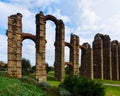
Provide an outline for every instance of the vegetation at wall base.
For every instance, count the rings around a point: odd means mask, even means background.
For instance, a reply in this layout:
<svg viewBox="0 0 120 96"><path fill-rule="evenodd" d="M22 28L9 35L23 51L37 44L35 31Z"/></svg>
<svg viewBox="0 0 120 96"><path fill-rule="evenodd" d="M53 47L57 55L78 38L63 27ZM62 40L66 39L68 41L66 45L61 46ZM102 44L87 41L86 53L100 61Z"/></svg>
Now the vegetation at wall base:
<svg viewBox="0 0 120 96"><path fill-rule="evenodd" d="M60 87L64 88L70 92L72 96L104 96L105 95L104 88L102 84L103 83L95 82L95 81L83 78L79 77L81 76L73 75L68 75L65 79L61 84Z"/></svg>
<svg viewBox="0 0 120 96"><path fill-rule="evenodd" d="M64 88L63 87L63 82L62 85L60 81L56 81L54 77L54 72L52 71L50 72L48 72L48 77L47 75L48 79L46 82L38 82L40 83L36 82L36 80L32 77L35 77L35 74L33 73L31 74L30 72L30 76L28 73L28 77L26 74L26 77L22 77L20 80L12 78L8 78L6 72L0 72L0 96L20 96L18 95L23 96L78 96L80 95L76 95L70 94L72 93L68 90ZM102 87L104 86L105 96L120 96L120 87L114 86L113 86L103 85ZM95 82L102 82L103 84L105 83L112 84L116 84L120 85L120 81L106 80L94 79ZM77 81L74 80L74 82L71 82L71 79L67 79L69 80L68 82L71 86L71 84L75 84L73 83ZM39 84L42 83L40 88ZM92 96L90 95L83 95L86 96ZM76 92L78 91L76 86ZM83 86L87 86L87 82L86 85ZM85 82L84 80L83 84ZM79 85L79 83L76 84ZM99 83L97 84L102 84L100 83ZM92 85L91 82L90 84ZM99 96L98 94L97 96ZM102 96L104 96L103 94ZM82 88L83 90L83 87Z"/></svg>
<svg viewBox="0 0 120 96"><path fill-rule="evenodd" d="M20 80L12 78L4 77L0 76L0 96L47 96L46 92L39 89L38 87L31 84L25 83L20 81Z"/></svg>

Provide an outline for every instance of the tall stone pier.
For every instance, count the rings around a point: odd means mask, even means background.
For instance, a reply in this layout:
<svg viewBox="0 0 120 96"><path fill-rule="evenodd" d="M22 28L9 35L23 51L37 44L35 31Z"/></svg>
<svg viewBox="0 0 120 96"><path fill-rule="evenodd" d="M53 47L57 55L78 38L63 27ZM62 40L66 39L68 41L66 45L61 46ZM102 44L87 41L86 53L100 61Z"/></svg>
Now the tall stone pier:
<svg viewBox="0 0 120 96"><path fill-rule="evenodd" d="M103 62L103 69L104 75L104 79L112 80L112 68L111 55L111 41L109 36L108 35L104 35L103 40L103 59L104 57Z"/></svg>
<svg viewBox="0 0 120 96"><path fill-rule="evenodd" d="M8 18L8 28L7 32L8 40L8 74L10 77L14 77L21 78L22 74L21 76L21 66L22 68L21 63L21 50L23 49L21 49L22 33L22 15L20 13L16 13L18 14L12 15L9 17Z"/></svg>
<svg viewBox="0 0 120 96"><path fill-rule="evenodd" d="M101 34L96 34L95 38L94 36L93 47L93 59L94 57L93 62L93 68L94 78L99 78L104 79L103 74L103 40L102 42L103 35Z"/></svg>
<svg viewBox="0 0 120 96"><path fill-rule="evenodd" d="M112 61L112 80L119 80L119 67L118 54L118 46L119 42L115 40L111 42L111 46L112 56L111 55Z"/></svg>
<svg viewBox="0 0 120 96"><path fill-rule="evenodd" d="M70 43L71 44L70 51L70 61L72 64L73 69L72 67L72 73L77 75L78 73L79 75L79 37L77 35L71 34L71 38Z"/></svg>
<svg viewBox="0 0 120 96"><path fill-rule="evenodd" d="M83 43L85 44L81 45L85 47L85 49L82 49L81 58L81 64L80 71L80 75L86 78L94 79L93 78L93 51L89 44L87 43Z"/></svg>

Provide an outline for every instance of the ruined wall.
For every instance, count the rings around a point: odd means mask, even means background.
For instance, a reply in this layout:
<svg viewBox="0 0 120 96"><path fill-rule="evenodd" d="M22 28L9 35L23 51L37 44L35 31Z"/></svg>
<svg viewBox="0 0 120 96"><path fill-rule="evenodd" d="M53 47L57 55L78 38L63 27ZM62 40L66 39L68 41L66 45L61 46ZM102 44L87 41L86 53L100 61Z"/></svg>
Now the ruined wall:
<svg viewBox="0 0 120 96"><path fill-rule="evenodd" d="M115 80L119 80L119 68L118 55L118 43L119 45L118 41L112 41L111 44L112 58L112 79Z"/></svg>
<svg viewBox="0 0 120 96"><path fill-rule="evenodd" d="M120 79L120 43L118 41L118 67L119 71L118 69L119 77L119 81Z"/></svg>
<svg viewBox="0 0 120 96"><path fill-rule="evenodd" d="M53 15L48 15L44 16L43 12L39 12L41 13L36 14L36 34L35 36L31 34L27 33L22 33L22 14L18 13L9 17L8 18L8 28L7 32L8 40L8 75L12 77L14 77L21 78L22 76L21 69L22 71L22 66L21 61L22 57L22 41L25 39L30 39L34 41L35 42L36 50L36 78L39 82L40 81L46 80L46 67L45 50L47 41L46 38L46 21L49 20L53 21L56 26L55 44L55 60L54 64L55 68L55 76L56 80L63 81L64 75L65 77L65 73L64 50L65 52L64 47L67 46L70 48L70 59L68 63L71 67L72 74L78 74L79 72L79 50L82 49L81 57L81 61L80 74L81 75L87 78L92 78L90 79L96 78L107 79L112 80L110 79L116 80L120 80L120 43L117 41L111 41L110 37L107 35L100 34L96 34L93 43L93 48L91 48L89 44L84 42L83 46L79 45L79 38L77 35L71 34L71 36L70 43L65 42L65 27L63 22L64 21L56 19Z"/></svg>
<svg viewBox="0 0 120 96"><path fill-rule="evenodd" d="M93 68L94 78L99 78L103 79L103 45L102 47L103 43L102 39L103 35L101 34L97 34L94 39L93 44L93 59L94 57L93 62Z"/></svg>
<svg viewBox="0 0 120 96"><path fill-rule="evenodd" d="M22 78L21 77L21 66L22 68L21 63L21 50L23 49L21 49L22 33L22 15L20 13L16 13L18 14L12 15L9 17L8 18L8 28L7 32L8 40L8 75L12 77Z"/></svg>
<svg viewBox="0 0 120 96"><path fill-rule="evenodd" d="M72 71L72 74L77 74L75 75L79 74L79 37L77 35L71 34L71 38L70 43L71 44L70 51L70 62L72 63L72 67L73 67L71 71Z"/></svg>
<svg viewBox="0 0 120 96"><path fill-rule="evenodd" d="M89 44L87 43L85 43L81 46L83 46L87 49L82 49L81 58L81 64L80 71L80 75L87 78L93 79L93 51Z"/></svg>
<svg viewBox="0 0 120 96"><path fill-rule="evenodd" d="M64 66L65 68L64 54L65 40L65 30L64 25L62 20L58 20L58 22L56 28L56 34L55 49L55 60L54 64L55 68L55 76L56 80L64 81L63 80L65 75L65 71Z"/></svg>
<svg viewBox="0 0 120 96"><path fill-rule="evenodd" d="M94 69L93 68L94 72L94 78L98 78L112 80L120 80L120 69L119 71L120 65L120 47L119 42L115 40L111 42L110 37L107 35L99 34L98 33L95 37L93 44L93 63L95 66L93 67ZM96 74L97 73L99 74Z"/></svg>
<svg viewBox="0 0 120 96"><path fill-rule="evenodd" d="M45 46L46 42L45 35L46 37L45 30L46 30L45 27L45 21L43 13L41 12L42 13L38 13L36 16L36 78L39 82L40 81L46 80L46 69L45 54Z"/></svg>
<svg viewBox="0 0 120 96"><path fill-rule="evenodd" d="M112 64L111 59L111 44L110 37L108 35L104 35L103 42L103 65L104 79L106 79L111 80L112 78L112 69L111 66L112 68L111 62Z"/></svg>
<svg viewBox="0 0 120 96"><path fill-rule="evenodd" d="M49 15L44 16L43 12L39 12L41 13L36 14L36 34L35 36L31 34L27 33L22 33L22 15L18 13L19 14L12 15L9 17L8 18L8 29L7 33L8 39L8 75L12 77L14 77L21 78L22 76L21 69L22 71L22 66L21 62L22 58L21 55L22 57L21 51L22 53L22 41L26 39L30 39L34 41L35 42L36 50L36 78L39 82L40 81L46 80L46 67L45 50L47 41L46 38L46 21L49 20L53 21L55 23L56 27L55 52L55 64L54 62L55 68L55 78L60 81L64 81L63 80L65 73L64 65L65 67L64 57L65 37L65 33L64 24L62 20L59 20L54 17L55 16Z"/></svg>

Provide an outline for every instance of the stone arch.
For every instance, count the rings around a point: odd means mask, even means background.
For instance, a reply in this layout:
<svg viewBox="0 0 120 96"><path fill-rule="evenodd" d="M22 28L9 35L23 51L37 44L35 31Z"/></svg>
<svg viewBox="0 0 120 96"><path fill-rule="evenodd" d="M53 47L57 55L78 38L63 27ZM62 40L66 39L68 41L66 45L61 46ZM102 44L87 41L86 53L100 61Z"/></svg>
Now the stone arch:
<svg viewBox="0 0 120 96"><path fill-rule="evenodd" d="M51 15L46 15L45 17L45 21L50 20L54 22L57 27L58 24L58 19L55 17Z"/></svg>
<svg viewBox="0 0 120 96"><path fill-rule="evenodd" d="M67 42L65 42L65 47L66 45L69 49L71 46L71 44Z"/></svg>
<svg viewBox="0 0 120 96"><path fill-rule="evenodd" d="M99 33L95 35L94 40L100 40L104 39L104 35L100 33Z"/></svg>
<svg viewBox="0 0 120 96"><path fill-rule="evenodd" d="M22 33L22 41L26 39L30 39L31 40L35 43L35 36L29 33Z"/></svg>

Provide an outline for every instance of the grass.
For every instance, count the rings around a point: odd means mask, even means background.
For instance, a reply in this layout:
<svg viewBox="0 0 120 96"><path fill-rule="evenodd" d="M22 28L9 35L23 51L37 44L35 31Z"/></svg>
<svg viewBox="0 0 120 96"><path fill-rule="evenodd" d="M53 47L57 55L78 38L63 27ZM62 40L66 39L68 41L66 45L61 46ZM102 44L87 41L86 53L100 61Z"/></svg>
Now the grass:
<svg viewBox="0 0 120 96"><path fill-rule="evenodd" d="M58 87L58 85L62 82L55 80L54 75L54 71L50 71L47 75L47 79L48 83L50 83L52 86L57 87ZM26 75L25 76L35 79L35 73L30 73Z"/></svg>
<svg viewBox="0 0 120 96"><path fill-rule="evenodd" d="M57 87L58 87L58 85L62 82L55 80L54 75L54 71L50 71L47 76L48 84L49 82L52 86Z"/></svg>
<svg viewBox="0 0 120 96"><path fill-rule="evenodd" d="M105 88L105 96L120 96L120 87L116 86L110 86L104 85ZM104 83L111 84L116 84L120 85L120 81L108 80L94 79L94 80L98 82L102 82L104 84Z"/></svg>
<svg viewBox="0 0 120 96"><path fill-rule="evenodd" d="M105 86L105 96L120 96L120 87L110 86Z"/></svg>
<svg viewBox="0 0 120 96"><path fill-rule="evenodd" d="M95 79L93 80L104 83L115 84L119 84L120 86L120 81L108 80Z"/></svg>
<svg viewBox="0 0 120 96"><path fill-rule="evenodd" d="M19 96L18 94L22 94L20 96L46 96L45 94L46 93L42 91L37 88L36 86L24 83L20 83L22 82L16 79L10 79L6 77L3 78L3 76L7 75L6 74L0 73L0 96ZM114 86L110 86L104 85L105 89L105 96L120 96L120 87ZM54 77L54 72L52 71L48 73L47 78L48 84L49 82L52 86L57 88L60 83L61 83L60 81L56 81ZM95 81L104 83L113 84L120 84L120 81L107 80L95 79L94 79ZM28 77L36 79L35 78L35 73L31 73L27 75ZM40 94L44 94L45 95L38 95Z"/></svg>
<svg viewBox="0 0 120 96"><path fill-rule="evenodd" d="M105 89L105 96L120 96L120 87L119 87L115 86L117 87L104 85ZM54 77L54 71L50 71L47 76L47 79L50 84L55 87L58 87L61 82L60 81L56 81ZM104 83L115 84L120 84L120 81L107 80L95 79L94 78L95 81Z"/></svg>
<svg viewBox="0 0 120 96"><path fill-rule="evenodd" d="M21 81L17 79L11 78L0 76L0 96L47 96L45 92L39 89L37 86L21 82Z"/></svg>

